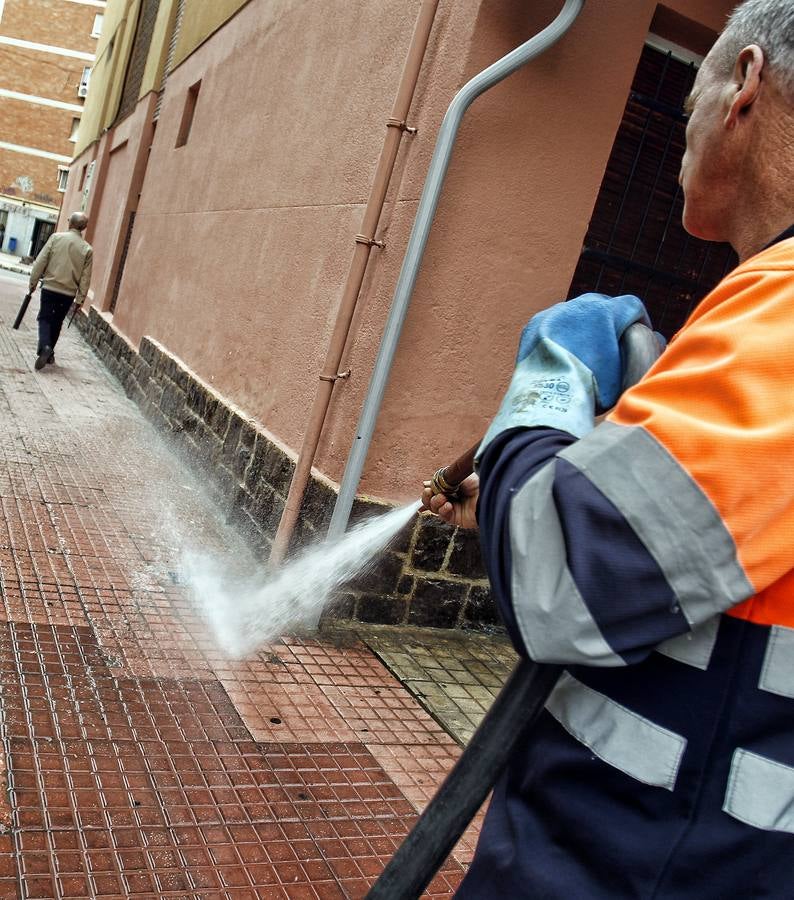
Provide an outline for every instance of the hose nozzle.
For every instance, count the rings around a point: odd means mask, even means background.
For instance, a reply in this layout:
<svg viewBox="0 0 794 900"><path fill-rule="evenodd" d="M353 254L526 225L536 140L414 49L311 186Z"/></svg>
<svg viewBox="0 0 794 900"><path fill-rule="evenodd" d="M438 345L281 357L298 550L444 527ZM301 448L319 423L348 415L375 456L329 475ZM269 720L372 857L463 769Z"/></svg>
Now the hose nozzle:
<svg viewBox="0 0 794 900"><path fill-rule="evenodd" d="M474 458L481 442L480 440L460 457L452 463L437 470L429 481L425 482L425 486L430 488L433 495L443 494L452 501L460 499L459 489L461 484L474 470ZM429 508L424 506L419 509L420 512Z"/></svg>
<svg viewBox="0 0 794 900"><path fill-rule="evenodd" d="M430 480L430 487L434 495L441 493L445 494L450 500L454 500L458 499L459 493L460 481L451 484L446 477L449 466L440 468L436 471Z"/></svg>

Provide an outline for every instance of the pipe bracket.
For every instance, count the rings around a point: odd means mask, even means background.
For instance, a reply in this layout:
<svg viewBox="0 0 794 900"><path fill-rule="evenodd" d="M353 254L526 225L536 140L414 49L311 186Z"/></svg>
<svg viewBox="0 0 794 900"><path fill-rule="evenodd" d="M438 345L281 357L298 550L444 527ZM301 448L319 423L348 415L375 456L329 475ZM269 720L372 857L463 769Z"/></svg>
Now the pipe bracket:
<svg viewBox="0 0 794 900"><path fill-rule="evenodd" d="M333 376L323 375L324 374L319 375L319 380L333 383L337 380L343 380L349 378L353 371L349 369L344 372L340 372Z"/></svg>
<svg viewBox="0 0 794 900"><path fill-rule="evenodd" d="M359 234L355 236L355 242L357 243L366 245L371 247L376 246L380 248L380 249L384 249L386 245L384 241L373 238L368 238L363 235Z"/></svg>
<svg viewBox="0 0 794 900"><path fill-rule="evenodd" d="M387 128L396 128L403 132L415 135L418 129L415 127L408 126L405 121L394 118L389 118L386 122Z"/></svg>

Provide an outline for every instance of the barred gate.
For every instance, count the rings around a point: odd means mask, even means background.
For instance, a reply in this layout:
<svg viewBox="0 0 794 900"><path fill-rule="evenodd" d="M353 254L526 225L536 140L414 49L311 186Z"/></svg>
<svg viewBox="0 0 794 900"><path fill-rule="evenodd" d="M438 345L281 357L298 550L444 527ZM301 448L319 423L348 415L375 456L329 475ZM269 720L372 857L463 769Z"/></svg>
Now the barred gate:
<svg viewBox="0 0 794 900"><path fill-rule="evenodd" d="M632 292L646 303L655 328L669 338L681 327L691 310L738 260L729 245L701 241L686 234L681 223L683 199L678 180L686 122L683 105L695 79L696 67L646 44L641 57L571 285L569 297L592 291L614 295Z"/></svg>

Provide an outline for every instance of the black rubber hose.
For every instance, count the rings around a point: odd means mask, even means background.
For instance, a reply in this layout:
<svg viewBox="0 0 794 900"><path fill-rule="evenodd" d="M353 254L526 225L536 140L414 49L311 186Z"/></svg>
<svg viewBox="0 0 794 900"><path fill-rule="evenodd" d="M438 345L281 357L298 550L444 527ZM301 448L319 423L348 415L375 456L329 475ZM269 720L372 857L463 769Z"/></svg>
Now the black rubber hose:
<svg viewBox="0 0 794 900"><path fill-rule="evenodd" d="M441 866L484 801L521 738L538 717L562 670L559 666L537 664L523 658L515 668L461 755L403 843L398 849L366 896L366 900L416 900Z"/></svg>

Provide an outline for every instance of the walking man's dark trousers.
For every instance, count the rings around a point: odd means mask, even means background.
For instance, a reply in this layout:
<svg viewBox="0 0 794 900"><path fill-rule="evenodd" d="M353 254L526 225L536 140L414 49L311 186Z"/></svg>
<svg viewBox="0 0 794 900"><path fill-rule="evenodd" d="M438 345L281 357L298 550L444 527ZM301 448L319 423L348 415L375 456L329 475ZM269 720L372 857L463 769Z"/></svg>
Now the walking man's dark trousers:
<svg viewBox="0 0 794 900"><path fill-rule="evenodd" d="M75 297L41 288L40 309L37 319L38 323L38 342L37 355L40 356L43 352L45 347L54 348L58 340L63 322Z"/></svg>

